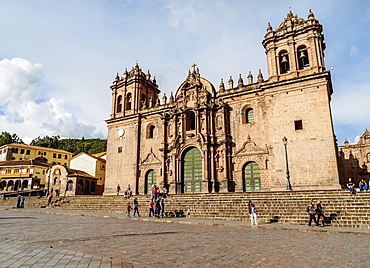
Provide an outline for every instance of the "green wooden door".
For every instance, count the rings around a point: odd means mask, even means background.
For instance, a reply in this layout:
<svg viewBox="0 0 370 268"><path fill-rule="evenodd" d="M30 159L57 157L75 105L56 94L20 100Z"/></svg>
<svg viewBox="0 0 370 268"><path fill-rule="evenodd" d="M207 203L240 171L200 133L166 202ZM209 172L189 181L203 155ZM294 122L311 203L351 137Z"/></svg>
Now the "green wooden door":
<svg viewBox="0 0 370 268"><path fill-rule="evenodd" d="M151 194L151 187L152 185L156 185L157 184L156 173L154 170L150 170L147 174L146 181L146 192L147 194Z"/></svg>
<svg viewBox="0 0 370 268"><path fill-rule="evenodd" d="M250 162L244 166L243 173L244 187L244 191L248 192L251 191L259 191L261 190L260 173L260 169L258 164L254 162Z"/></svg>
<svg viewBox="0 0 370 268"><path fill-rule="evenodd" d="M183 176L184 188L184 192L201 192L202 190L202 156L200 151L196 148L192 148L186 152L184 157L183 160Z"/></svg>

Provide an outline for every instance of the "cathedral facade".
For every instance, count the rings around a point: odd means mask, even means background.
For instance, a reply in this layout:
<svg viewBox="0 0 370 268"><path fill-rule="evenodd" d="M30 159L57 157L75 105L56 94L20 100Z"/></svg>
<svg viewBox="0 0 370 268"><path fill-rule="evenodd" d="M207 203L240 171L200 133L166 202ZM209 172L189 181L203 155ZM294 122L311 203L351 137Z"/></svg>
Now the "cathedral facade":
<svg viewBox="0 0 370 268"><path fill-rule="evenodd" d="M310 10L307 20L293 15L291 11L275 31L269 24L262 43L265 49L268 69L268 79L264 79L260 70L255 80L250 72L245 79L240 75L235 81L232 77L224 82L222 78L218 88L202 76L195 63L174 95L160 97L157 83L150 73L144 73L138 64L121 76L117 75L111 87L112 105L110 119L106 120L108 127L108 139L105 194L114 194L118 185L123 189L129 185L135 194L147 194L153 184L167 188L170 194L183 193L274 191L290 189L296 190L317 189L339 189L337 153L330 106L331 96L333 92L330 73L325 69L324 58L325 44L321 25Z"/></svg>

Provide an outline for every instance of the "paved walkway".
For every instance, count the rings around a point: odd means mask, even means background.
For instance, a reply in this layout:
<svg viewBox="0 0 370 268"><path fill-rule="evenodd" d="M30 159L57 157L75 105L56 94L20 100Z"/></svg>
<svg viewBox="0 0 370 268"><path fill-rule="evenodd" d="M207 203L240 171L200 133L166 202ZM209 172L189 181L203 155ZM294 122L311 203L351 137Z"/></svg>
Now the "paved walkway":
<svg viewBox="0 0 370 268"><path fill-rule="evenodd" d="M28 208L20 209L13 209L9 207L0 207L0 231L2 238L0 245L0 267L168 267L244 267L248 266L277 267L370 267L370 229L358 229L330 227L314 227L273 223L251 226L249 221L240 222L182 218L151 218L147 217L129 218L122 214L87 212L72 211L68 210Z"/></svg>

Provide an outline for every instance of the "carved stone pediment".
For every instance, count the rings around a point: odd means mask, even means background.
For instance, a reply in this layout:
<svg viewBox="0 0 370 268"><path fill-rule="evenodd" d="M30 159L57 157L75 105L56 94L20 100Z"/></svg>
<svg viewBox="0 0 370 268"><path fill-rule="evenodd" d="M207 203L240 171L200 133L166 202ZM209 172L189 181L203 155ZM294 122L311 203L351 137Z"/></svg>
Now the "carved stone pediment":
<svg viewBox="0 0 370 268"><path fill-rule="evenodd" d="M195 69L196 64L192 66L195 68L191 73L190 70L186 79L180 86L176 94L176 104L178 108L185 107L191 107L195 108L201 105L207 105L215 94L215 90L213 86L209 81L204 78L200 76L198 67Z"/></svg>
<svg viewBox="0 0 370 268"><path fill-rule="evenodd" d="M265 149L263 149L259 147L248 137L247 141L243 144L243 145L235 154L235 156L240 156L253 155L262 154L266 154L268 153L267 148Z"/></svg>
<svg viewBox="0 0 370 268"><path fill-rule="evenodd" d="M144 165L148 165L161 164L161 160L157 158L153 152L151 151L147 156L145 160L140 164Z"/></svg>

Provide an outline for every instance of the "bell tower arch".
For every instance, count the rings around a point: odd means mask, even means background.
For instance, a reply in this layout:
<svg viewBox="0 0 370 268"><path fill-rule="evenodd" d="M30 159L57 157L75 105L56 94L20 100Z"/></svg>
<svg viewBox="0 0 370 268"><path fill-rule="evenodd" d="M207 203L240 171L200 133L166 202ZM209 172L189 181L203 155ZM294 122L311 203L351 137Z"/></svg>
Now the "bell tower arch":
<svg viewBox="0 0 370 268"><path fill-rule="evenodd" d="M307 20L298 17L290 11L287 16L277 29L273 30L269 22L264 39L262 43L265 49L267 60L269 77L270 81L279 81L312 74L325 71L324 56L325 45L322 26L310 9Z"/></svg>

